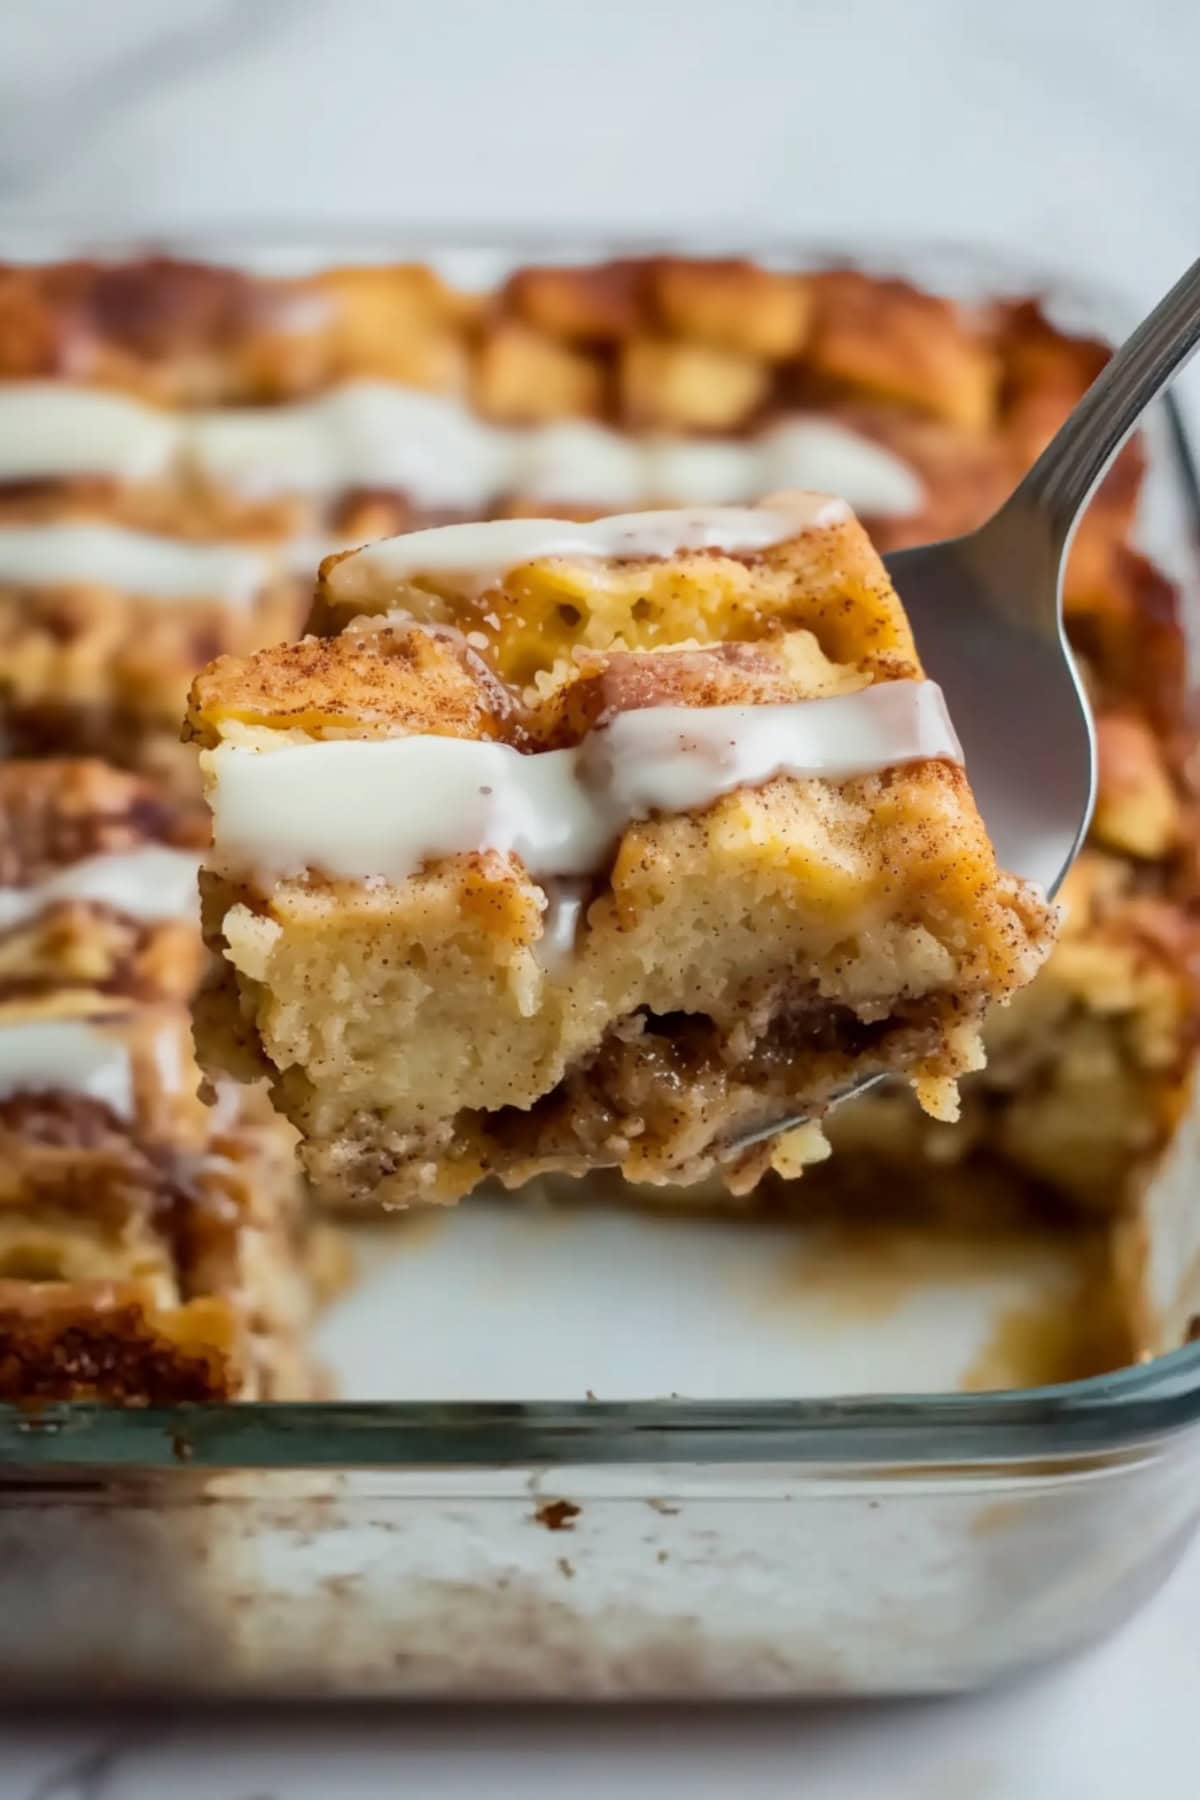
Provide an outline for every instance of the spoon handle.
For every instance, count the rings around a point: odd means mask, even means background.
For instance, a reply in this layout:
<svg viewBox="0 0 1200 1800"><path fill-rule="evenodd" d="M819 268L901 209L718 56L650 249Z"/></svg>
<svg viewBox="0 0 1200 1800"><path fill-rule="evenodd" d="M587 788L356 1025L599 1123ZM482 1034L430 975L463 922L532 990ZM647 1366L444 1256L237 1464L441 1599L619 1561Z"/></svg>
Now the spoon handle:
<svg viewBox="0 0 1200 1800"><path fill-rule="evenodd" d="M1015 491L1009 506L1037 509L1049 523L1057 550L1065 552L1076 522L1090 496L1143 413L1200 345L1200 263L1197 259L1115 353Z"/></svg>

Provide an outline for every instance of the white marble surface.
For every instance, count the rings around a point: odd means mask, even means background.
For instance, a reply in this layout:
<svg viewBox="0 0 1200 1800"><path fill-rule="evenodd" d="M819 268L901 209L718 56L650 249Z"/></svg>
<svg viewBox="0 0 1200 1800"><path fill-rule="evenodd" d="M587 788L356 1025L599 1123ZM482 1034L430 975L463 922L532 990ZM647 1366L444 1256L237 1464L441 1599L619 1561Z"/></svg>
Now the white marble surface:
<svg viewBox="0 0 1200 1800"><path fill-rule="evenodd" d="M230 221L360 222L399 217L428 224L628 229L972 240L1074 270L1150 300L1197 250L1200 220L1200 9L1195 0L696 0L506 0L308 0L45 0L6 12L0 83L0 225L58 217L102 228ZM351 1795L605 1794L789 1795L841 1800L1127 1800L1131 1787L1165 1800L1197 1793L1195 1711L1200 1685L1200 1551L1158 1600L1111 1643L1074 1665L993 1697L931 1705L836 1712L754 1711L357 1715L139 1720L24 1718L0 1726L0 1800L330 1800Z"/></svg>

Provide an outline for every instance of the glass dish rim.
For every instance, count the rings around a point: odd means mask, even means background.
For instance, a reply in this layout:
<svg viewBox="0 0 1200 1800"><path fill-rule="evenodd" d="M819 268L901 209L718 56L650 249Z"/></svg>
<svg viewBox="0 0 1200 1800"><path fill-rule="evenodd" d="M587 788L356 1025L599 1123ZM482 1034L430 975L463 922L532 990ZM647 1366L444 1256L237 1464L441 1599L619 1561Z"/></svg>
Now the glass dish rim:
<svg viewBox="0 0 1200 1800"><path fill-rule="evenodd" d="M745 1464L862 1465L926 1475L986 1463L1085 1458L1134 1450L1200 1425L1200 1341L1146 1362L1073 1382L971 1395L941 1392L809 1400L508 1402L245 1402L128 1409L90 1402L0 1406L0 1484L81 1468L116 1475L194 1467L238 1473L288 1468L391 1469L437 1465L482 1470L515 1464ZM1096 330L1111 307L1115 334L1131 317L1120 294L1000 247L934 239L816 240L796 233L670 232L423 224L376 220L143 223L64 217L0 218L0 259L25 260L164 254L235 263L239 254L491 255L569 260L660 253L788 259L798 267L846 264L906 274L946 265L967 272L982 294L1035 293L1082 305ZM1187 512L1200 526L1200 478L1178 405L1166 396L1169 460Z"/></svg>
<svg viewBox="0 0 1200 1800"><path fill-rule="evenodd" d="M0 1478L80 1468L117 1475L174 1468L244 1471L302 1468L404 1469L437 1466L482 1470L514 1465L822 1465L902 1469L916 1476L984 1464L1070 1462L1134 1452L1200 1425L1200 1341L1147 1362L1083 1380L1028 1389L804 1400L682 1400L550 1402L241 1402L126 1409L92 1402L0 1407Z"/></svg>

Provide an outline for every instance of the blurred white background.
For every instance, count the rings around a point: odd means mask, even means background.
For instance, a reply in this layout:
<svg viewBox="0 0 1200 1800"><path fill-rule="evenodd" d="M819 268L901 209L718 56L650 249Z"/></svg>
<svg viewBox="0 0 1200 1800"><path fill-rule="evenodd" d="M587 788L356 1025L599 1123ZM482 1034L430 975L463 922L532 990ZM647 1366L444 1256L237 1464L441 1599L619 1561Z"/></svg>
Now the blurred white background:
<svg viewBox="0 0 1200 1800"><path fill-rule="evenodd" d="M0 85L0 221L45 216L167 225L216 219L378 220L724 230L742 237L762 228L841 236L918 233L1016 248L1150 295L1177 271L1200 224L1200 4L1191 0L593 0L56 0L6 9Z"/></svg>
<svg viewBox="0 0 1200 1800"><path fill-rule="evenodd" d="M1195 253L1200 232L1200 0L106 0L40 0L6 12L0 79L0 226L51 219L101 235L128 224L147 232L216 224L368 224L703 233L735 242L790 232L825 241L940 239L1023 253L1030 263L1104 283L1136 304L1153 300ZM1200 418L1200 374L1185 378L1194 417Z"/></svg>

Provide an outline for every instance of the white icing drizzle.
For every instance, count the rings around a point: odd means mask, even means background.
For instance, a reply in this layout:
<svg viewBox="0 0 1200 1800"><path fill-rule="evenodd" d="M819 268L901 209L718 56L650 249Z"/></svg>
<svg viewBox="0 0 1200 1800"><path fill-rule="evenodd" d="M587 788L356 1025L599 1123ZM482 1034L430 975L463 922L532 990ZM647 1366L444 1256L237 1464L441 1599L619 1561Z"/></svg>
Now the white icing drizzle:
<svg viewBox="0 0 1200 1800"><path fill-rule="evenodd" d="M906 516L920 511L924 498L921 484L911 467L891 452L835 420L816 417L787 419L769 429L759 442L759 462L752 491L755 496L780 489L820 487L845 496L857 514L877 517Z"/></svg>
<svg viewBox="0 0 1200 1800"><path fill-rule="evenodd" d="M117 1033L98 1024L78 1019L25 1021L0 1027L0 1100L25 1092L66 1092L80 1094L106 1103L122 1118L132 1119L135 1105L133 1072L129 1044Z"/></svg>
<svg viewBox="0 0 1200 1800"><path fill-rule="evenodd" d="M233 543L194 542L145 534L102 522L58 521L40 524L0 526L0 581L33 587L86 583L162 600L218 599L238 606L250 603L270 578L274 560L268 552Z"/></svg>
<svg viewBox="0 0 1200 1800"><path fill-rule="evenodd" d="M921 506L922 489L913 471L887 448L835 421L797 417L745 438L636 439L595 423L577 420L532 427L501 429L476 416L461 398L378 381L356 381L309 400L281 406L172 413L126 396L57 382L0 383L0 481L95 474L133 481L159 476L174 462L252 496L298 492L326 496L356 486L403 490L416 505L482 511L507 495L616 508L654 501L686 505L749 500L783 486L815 487L838 493L860 514L909 514Z"/></svg>
<svg viewBox="0 0 1200 1800"><path fill-rule="evenodd" d="M508 489L539 503L568 503L614 509L633 507L656 495L647 486L645 448L637 440L589 421L569 420L512 434L512 461L508 476ZM720 494L721 501L736 500L739 494ZM671 497L690 501L694 496L682 493Z"/></svg>
<svg viewBox="0 0 1200 1800"><path fill-rule="evenodd" d="M230 874L280 878L313 869L334 877L403 879L432 858L489 850L519 856L534 879L586 876L600 870L626 825L649 814L701 810L738 787L759 785L778 775L839 780L933 757L961 763L962 753L939 687L929 681L894 681L844 695L784 704L698 708L663 707L628 710L572 748L526 755L497 742L422 735L387 739L290 742L266 751L226 742L204 756L214 828L213 863Z"/></svg>
<svg viewBox="0 0 1200 1800"><path fill-rule="evenodd" d="M718 507L615 514L589 523L523 518L446 526L404 534L370 543L336 565L328 583L333 597L351 599L372 591L379 575L399 581L409 575L448 572L471 575L484 587L526 563L549 558L610 559L671 556L686 550L717 550L743 554L761 551L807 529L830 526L849 517L845 502L824 494L789 494L786 502L770 507Z"/></svg>
<svg viewBox="0 0 1200 1800"><path fill-rule="evenodd" d="M543 920L543 932L536 945L537 960L545 971L552 973L566 966L571 960L590 895L590 885L586 880L548 879L545 884L546 905Z"/></svg>
<svg viewBox="0 0 1200 1800"><path fill-rule="evenodd" d="M36 885L25 888L0 888L0 929L8 929L36 915L55 903L69 901L105 903L131 918L149 921L175 918L194 919L198 911L197 878L200 860L196 854L162 845L147 845L125 852L88 857L59 870Z"/></svg>
<svg viewBox="0 0 1200 1800"><path fill-rule="evenodd" d="M299 492L324 494L360 486L401 490L417 505L472 509L503 490L511 454L506 436L473 415L459 400L387 383L361 382L345 385L311 401L283 408L226 409L198 415L191 425L187 449L204 476L252 494Z"/></svg>
<svg viewBox="0 0 1200 1800"><path fill-rule="evenodd" d="M641 493L653 500L669 499L696 505L749 503L781 483L765 484L761 468L761 439L740 440L669 438L647 442ZM797 485L841 493L833 484L817 481Z"/></svg>
<svg viewBox="0 0 1200 1800"><path fill-rule="evenodd" d="M31 480L55 477L99 475L130 481L148 480L164 472L179 449L183 427L180 417L119 394L50 381L0 382L0 480Z"/></svg>

